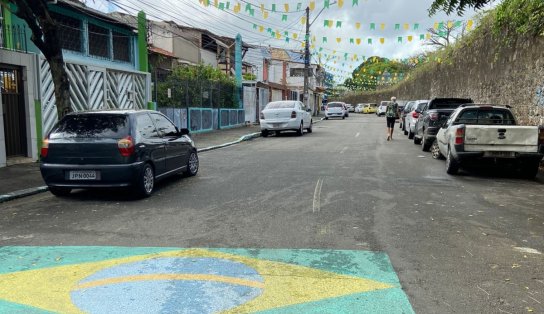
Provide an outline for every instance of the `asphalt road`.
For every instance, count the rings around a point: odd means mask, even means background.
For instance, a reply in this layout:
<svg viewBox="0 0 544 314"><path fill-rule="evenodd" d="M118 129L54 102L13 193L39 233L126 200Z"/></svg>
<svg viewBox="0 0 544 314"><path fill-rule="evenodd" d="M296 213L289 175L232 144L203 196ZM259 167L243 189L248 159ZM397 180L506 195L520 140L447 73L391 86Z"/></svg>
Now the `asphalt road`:
<svg viewBox="0 0 544 314"><path fill-rule="evenodd" d="M132 200L130 193L115 191L77 191L67 198L58 198L46 193L2 204L0 214L0 246L99 246L209 248L323 249L386 252L414 311L418 313L544 313L544 254L544 186L542 174L535 180L518 179L515 175L497 175L498 170L477 171L454 176L446 175L444 161L432 159L429 153L423 152L396 129L393 141L386 142L384 117L352 115L347 120L324 120L314 127L314 133L299 137L290 133L258 139L200 155L201 167L198 176L191 178L174 178L161 183L153 196L144 200Z"/></svg>

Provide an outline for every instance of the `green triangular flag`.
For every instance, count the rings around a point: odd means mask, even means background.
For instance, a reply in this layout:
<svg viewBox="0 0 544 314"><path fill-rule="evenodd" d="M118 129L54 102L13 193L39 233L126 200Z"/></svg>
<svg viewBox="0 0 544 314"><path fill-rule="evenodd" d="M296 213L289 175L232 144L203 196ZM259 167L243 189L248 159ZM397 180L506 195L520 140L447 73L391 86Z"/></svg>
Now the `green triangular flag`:
<svg viewBox="0 0 544 314"><path fill-rule="evenodd" d="M257 27L257 24L253 24L253 29L257 29L258 25Z"/></svg>
<svg viewBox="0 0 544 314"><path fill-rule="evenodd" d="M271 33L269 32L272 32L272 30L273 29L269 28L268 27L267 32Z"/></svg>
<svg viewBox="0 0 544 314"><path fill-rule="evenodd" d="M302 7L302 3L297 3L297 11L300 11Z"/></svg>
<svg viewBox="0 0 544 314"><path fill-rule="evenodd" d="M336 24L336 28L341 28L342 24L342 22L341 21L337 21Z"/></svg>
<svg viewBox="0 0 544 314"><path fill-rule="evenodd" d="M276 12L276 4L272 4L272 10L271 8L272 12Z"/></svg>
<svg viewBox="0 0 544 314"><path fill-rule="evenodd" d="M284 34L286 36L288 36L288 31L285 31Z"/></svg>
<svg viewBox="0 0 544 314"><path fill-rule="evenodd" d="M324 49L321 47L320 46L319 51L322 51Z"/></svg>
<svg viewBox="0 0 544 314"><path fill-rule="evenodd" d="M395 30L400 30L400 24L395 24Z"/></svg>
<svg viewBox="0 0 544 314"><path fill-rule="evenodd" d="M288 44L290 39L289 38L289 37L285 37L285 40Z"/></svg>
<svg viewBox="0 0 544 314"><path fill-rule="evenodd" d="M254 16L255 11L252 7L249 12L250 16Z"/></svg>
<svg viewBox="0 0 544 314"><path fill-rule="evenodd" d="M324 8L328 9L330 5L330 1L328 0L324 0Z"/></svg>
<svg viewBox="0 0 544 314"><path fill-rule="evenodd" d="M305 40L309 40L310 37L309 36L311 35L307 34L305 36Z"/></svg>
<svg viewBox="0 0 544 314"><path fill-rule="evenodd" d="M276 32L272 32L271 35L271 37L276 37Z"/></svg>
<svg viewBox="0 0 544 314"><path fill-rule="evenodd" d="M375 30L375 26L376 28L375 23L371 23L370 25L370 29L373 30Z"/></svg>
<svg viewBox="0 0 544 314"><path fill-rule="evenodd" d="M368 44L372 44L372 38L368 38Z"/></svg>
<svg viewBox="0 0 544 314"><path fill-rule="evenodd" d="M246 4L245 11L247 12L251 11L251 4L247 3L249 4Z"/></svg>
<svg viewBox="0 0 544 314"><path fill-rule="evenodd" d="M462 22L460 21L456 21L454 25L456 26L454 27L460 27Z"/></svg>
<svg viewBox="0 0 544 314"><path fill-rule="evenodd" d="M425 39L425 35L424 34L420 34L420 40L424 40Z"/></svg>
<svg viewBox="0 0 544 314"><path fill-rule="evenodd" d="M398 43L402 43L402 37L398 37L397 39Z"/></svg>
<svg viewBox="0 0 544 314"><path fill-rule="evenodd" d="M358 5L358 3L359 5L358 0L353 0L352 5L353 6Z"/></svg>
<svg viewBox="0 0 544 314"><path fill-rule="evenodd" d="M324 27L327 27L328 25L328 20L324 20Z"/></svg>
<svg viewBox="0 0 544 314"><path fill-rule="evenodd" d="M323 43L327 43L327 37L323 37L322 40Z"/></svg>
<svg viewBox="0 0 544 314"><path fill-rule="evenodd" d="M221 2L218 7L220 10L224 10L225 8L225 4Z"/></svg>
<svg viewBox="0 0 544 314"><path fill-rule="evenodd" d="M282 17L282 21L287 21L287 17L289 17L285 14L283 14Z"/></svg>
<svg viewBox="0 0 544 314"><path fill-rule="evenodd" d="M439 30L444 28L444 24L445 23L441 22L438 24L438 28Z"/></svg>
<svg viewBox="0 0 544 314"><path fill-rule="evenodd" d="M416 23L414 25L414 30L418 30L419 29L419 25L420 24Z"/></svg>
<svg viewBox="0 0 544 314"><path fill-rule="evenodd" d="M229 10L230 8L230 2L226 2L226 9Z"/></svg>
<svg viewBox="0 0 544 314"><path fill-rule="evenodd" d="M354 43L354 39L352 38L350 38L350 44L353 44Z"/></svg>

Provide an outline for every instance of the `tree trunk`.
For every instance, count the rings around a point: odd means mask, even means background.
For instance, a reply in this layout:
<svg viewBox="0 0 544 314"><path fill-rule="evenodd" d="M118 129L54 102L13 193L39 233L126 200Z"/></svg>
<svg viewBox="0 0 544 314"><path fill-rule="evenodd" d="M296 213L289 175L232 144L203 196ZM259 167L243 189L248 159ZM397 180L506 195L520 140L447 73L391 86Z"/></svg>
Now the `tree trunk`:
<svg viewBox="0 0 544 314"><path fill-rule="evenodd" d="M64 61L61 51L60 54L49 58L46 58L50 66L51 73L54 85L54 89L58 118L59 120L67 114L72 112L70 101L70 86L66 70L64 66Z"/></svg>

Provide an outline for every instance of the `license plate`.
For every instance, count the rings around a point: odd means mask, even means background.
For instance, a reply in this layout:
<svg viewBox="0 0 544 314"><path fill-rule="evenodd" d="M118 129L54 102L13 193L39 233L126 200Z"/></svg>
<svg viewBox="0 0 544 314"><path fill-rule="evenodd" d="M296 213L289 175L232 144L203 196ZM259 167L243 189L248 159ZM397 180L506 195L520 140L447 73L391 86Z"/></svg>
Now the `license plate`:
<svg viewBox="0 0 544 314"><path fill-rule="evenodd" d="M98 176L97 171L91 170L87 170L89 171L70 171L69 174L69 179L72 180L97 180Z"/></svg>
<svg viewBox="0 0 544 314"><path fill-rule="evenodd" d="M513 152L485 152L484 155L484 157L498 158L513 158L515 157L515 153Z"/></svg>

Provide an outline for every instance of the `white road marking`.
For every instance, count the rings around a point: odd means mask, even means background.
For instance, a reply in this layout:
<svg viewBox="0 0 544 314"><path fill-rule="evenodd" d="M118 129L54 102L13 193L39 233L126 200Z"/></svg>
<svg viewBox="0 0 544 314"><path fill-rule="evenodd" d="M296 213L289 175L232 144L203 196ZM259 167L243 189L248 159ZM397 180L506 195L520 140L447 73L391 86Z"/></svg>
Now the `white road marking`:
<svg viewBox="0 0 544 314"><path fill-rule="evenodd" d="M323 180L322 178L319 178L316 185L314 192L313 203L312 212L319 212L320 210L320 196L322 188Z"/></svg>
<svg viewBox="0 0 544 314"><path fill-rule="evenodd" d="M360 135L359 131L358 134L357 132L355 136L356 138L360 136Z"/></svg>
<svg viewBox="0 0 544 314"><path fill-rule="evenodd" d="M523 247L514 247L514 250L524 253L535 254L541 255L542 253L535 249Z"/></svg>
<svg viewBox="0 0 544 314"><path fill-rule="evenodd" d="M349 148L347 146L343 148L340 152L340 154L342 154Z"/></svg>

